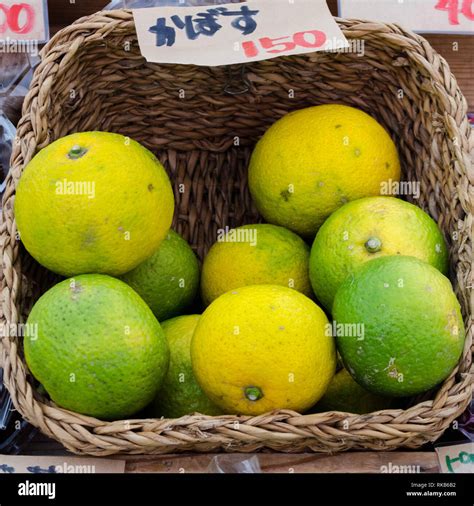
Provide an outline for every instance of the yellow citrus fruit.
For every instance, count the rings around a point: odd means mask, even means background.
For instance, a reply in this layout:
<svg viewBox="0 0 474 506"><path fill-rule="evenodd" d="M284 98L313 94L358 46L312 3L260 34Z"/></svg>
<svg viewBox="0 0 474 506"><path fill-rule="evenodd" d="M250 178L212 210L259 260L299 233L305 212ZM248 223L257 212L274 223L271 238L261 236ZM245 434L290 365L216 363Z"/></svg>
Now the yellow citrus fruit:
<svg viewBox="0 0 474 506"><path fill-rule="evenodd" d="M195 412L210 415L223 414L206 396L196 381L192 369L190 348L193 335L201 315L184 315L167 320L161 323L162 328L166 337L170 351L170 363L167 373L160 389L150 408L155 416L163 416L167 418L177 418Z"/></svg>
<svg viewBox="0 0 474 506"><path fill-rule="evenodd" d="M55 272L67 276L93 272L119 275L131 270L152 255L166 235L171 224L174 207L174 198L169 179L163 167L152 153L136 142L117 134L102 132L86 132L69 135L54 142L39 152L26 167L18 185L15 202L15 215L22 242L30 254L42 265Z"/></svg>
<svg viewBox="0 0 474 506"><path fill-rule="evenodd" d="M239 288L222 295L206 309L197 325L191 344L191 355L195 377L207 396L218 406L228 413L255 415L278 409L291 409L302 412L311 407L325 392L335 372L336 358L335 344L324 312L311 300L295 290L277 285L253 285Z"/></svg>
<svg viewBox="0 0 474 506"><path fill-rule="evenodd" d="M312 411L318 412L331 411L338 411L363 414L384 409L388 409L391 405L391 399L369 392L360 386L351 376L347 370L344 368L337 372L324 395L316 405Z"/></svg>
<svg viewBox="0 0 474 506"><path fill-rule="evenodd" d="M311 249L310 266L310 277L313 289L319 301L330 310L337 290L347 276L351 274L365 262L381 256L402 255L416 257L429 263L445 274L448 269L448 252L443 236L435 221L417 206L401 200L389 197L368 197L348 203L339 209L328 218L318 232Z"/></svg>
<svg viewBox="0 0 474 506"><path fill-rule="evenodd" d="M427 391L448 377L458 362L464 348L465 330L459 304L449 280L430 264L411 256L388 256L377 258L365 263L354 273L348 276L338 289L333 305L333 316L339 328L350 330L337 333L337 345L345 366L351 375L362 387L375 394L397 397L406 397ZM350 329L361 327L360 337L355 338Z"/></svg>
<svg viewBox="0 0 474 506"><path fill-rule="evenodd" d="M266 224L253 224L231 229L219 236L217 242L212 246L204 260L202 271L201 286L203 301L208 304L227 291L243 286L259 284L276 284L296 289L308 296L312 295L308 272L309 264L309 247L301 238L292 232L282 227Z"/></svg>
<svg viewBox="0 0 474 506"><path fill-rule="evenodd" d="M147 305L128 285L113 277L95 274L85 274L60 282L42 295L32 308L28 318L29 328L37 328L37 333L31 332L24 339L25 356L30 371L57 404L66 409L108 420L114 420L127 417L142 409L154 399L165 377L169 362L169 350L163 330Z"/></svg>
<svg viewBox="0 0 474 506"><path fill-rule="evenodd" d="M385 188L381 184L400 180L400 165L396 147L387 132L375 119L358 109L341 105L322 105L304 109L290 113L273 124L259 141L252 155L249 168L249 188L258 209L268 222L286 227L304 236L312 237L328 216L346 202L366 196L380 195Z"/></svg>
<svg viewBox="0 0 474 506"><path fill-rule="evenodd" d="M180 313L191 304L197 293L199 286L199 265L198 260L188 243L178 234L171 229L154 254L134 269L120 277L139 294L152 310L156 317L160 322Z"/></svg>

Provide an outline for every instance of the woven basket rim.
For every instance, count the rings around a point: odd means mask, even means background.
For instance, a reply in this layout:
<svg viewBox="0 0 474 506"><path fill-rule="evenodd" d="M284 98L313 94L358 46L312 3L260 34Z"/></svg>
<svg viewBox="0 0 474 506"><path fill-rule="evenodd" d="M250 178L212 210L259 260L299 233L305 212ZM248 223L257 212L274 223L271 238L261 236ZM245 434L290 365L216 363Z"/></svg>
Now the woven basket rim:
<svg viewBox="0 0 474 506"><path fill-rule="evenodd" d="M381 444L373 443L372 449L386 450L383 441L390 437L399 438L403 445L414 447L439 436L445 429L466 407L472 396L473 372L471 346L474 328L472 313L467 316L465 350L458 366L444 382L434 399L426 400L407 409L387 409L363 415L340 412L330 412L302 415L290 410L278 410L258 416L225 415L214 417L203 415L190 415L177 419L131 419L123 421L108 422L71 412L35 398L33 388L26 378L26 366L19 356L17 342L4 339L1 343L2 361L5 371L5 384L11 395L16 408L27 420L48 435L60 441L70 450L77 453L104 455L115 453L140 453L144 450L153 453L185 450L190 446L199 451L218 448L242 451L277 447L285 451L291 451L291 441L303 438L311 449L311 438L322 439L329 435L343 439L347 432L340 428L345 421L351 425L353 438L362 442L351 444L353 448L364 448L364 438L371 437ZM38 148L32 111L38 104L40 89L50 77L47 71L51 61L63 61L73 57L79 46L88 40L101 40L109 34L120 30L136 37L131 10L122 9L114 11L103 11L80 19L56 34L42 50L42 59L24 104L23 115L18 127L19 142L12 156L12 168L7 178L1 227L3 268L2 279L2 322L17 322L19 317L16 301L18 296L22 273L15 238L16 228L13 215L12 200L21 170ZM393 24L337 19L346 36L350 38L372 33L385 36L391 44L399 37L405 47L419 46L434 53L443 70L449 77L449 65L436 54L422 37ZM466 102L453 76L450 81L452 89L444 94L454 97L451 109L444 119L454 118L455 133L463 139L455 156L472 196L473 178L469 166L469 155L464 146L470 142L467 138L467 118L460 117L466 110ZM432 428L422 415L443 410L447 411L440 424L432 423ZM462 203L465 214L472 220L472 201ZM243 447L232 447L234 441L246 443ZM168 68L182 65L164 64ZM442 74L435 68L436 77ZM324 451L332 451L330 444ZM472 245L472 234L468 239ZM456 373L461 379L456 381Z"/></svg>

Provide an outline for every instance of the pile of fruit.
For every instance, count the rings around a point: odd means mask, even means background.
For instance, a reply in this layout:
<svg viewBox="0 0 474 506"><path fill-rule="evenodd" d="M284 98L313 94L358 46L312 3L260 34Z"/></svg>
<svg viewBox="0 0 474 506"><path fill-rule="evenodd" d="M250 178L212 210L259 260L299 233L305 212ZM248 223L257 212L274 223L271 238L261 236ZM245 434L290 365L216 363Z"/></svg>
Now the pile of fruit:
<svg viewBox="0 0 474 506"><path fill-rule="evenodd" d="M445 241L435 222L419 208L386 191L400 182L400 164L396 147L383 127L362 111L342 105L323 105L292 112L273 124L255 146L248 169L249 190L258 209L267 222L220 230L201 267L190 245L171 228L175 197L167 173L154 155L137 142L117 134L102 132L76 133L60 139L41 150L26 167L18 185L15 203L16 221L23 246L44 267L67 278L42 295L31 310L27 324L38 331L24 337L24 351L29 370L59 407L111 421L133 415L177 417L193 413L255 415L282 408L300 412L334 410L362 413L391 407L394 399L422 393L438 385L452 372L462 353L465 334L459 305L447 277L448 257Z"/></svg>

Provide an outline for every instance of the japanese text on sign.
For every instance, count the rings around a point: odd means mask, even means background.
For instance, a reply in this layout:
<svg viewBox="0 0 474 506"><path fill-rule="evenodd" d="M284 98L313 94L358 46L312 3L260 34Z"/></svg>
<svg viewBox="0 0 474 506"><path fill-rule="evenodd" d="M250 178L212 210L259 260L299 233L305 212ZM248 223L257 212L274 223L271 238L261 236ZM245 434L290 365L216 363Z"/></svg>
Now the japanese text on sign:
<svg viewBox="0 0 474 506"><path fill-rule="evenodd" d="M474 0L364 0L339 0L339 16L348 18L352 17L399 24L405 28L422 33L457 33L474 34Z"/></svg>
<svg viewBox="0 0 474 506"><path fill-rule="evenodd" d="M156 34L156 46L159 47L164 45L171 46L175 44L176 38L176 29L184 30L188 40L194 40L201 36L213 36L218 30L222 29L222 25L218 21L218 17L234 17L231 23L232 27L240 31L244 36L254 32L257 26L254 16L260 11L256 10L249 10L248 6L244 5L240 7L240 11L229 11L226 7L222 7L209 9L203 12L199 12L196 16L188 15L182 17L178 15L172 15L170 21L175 26L168 26L166 17L158 17L155 25L150 27L149 31Z"/></svg>
<svg viewBox="0 0 474 506"><path fill-rule="evenodd" d="M104 459L69 457L41 456L22 456L0 455L0 475L19 473L26 474L30 473L35 474L92 473L123 473L125 469L125 461Z"/></svg>
<svg viewBox="0 0 474 506"><path fill-rule="evenodd" d="M446 473L474 473L474 450L472 442L459 443L461 444L441 446L436 447L436 452L438 456L441 472Z"/></svg>
<svg viewBox="0 0 474 506"><path fill-rule="evenodd" d="M264 0L252 0L239 4L226 4L215 7L166 7L134 10L134 17L140 46L142 53L148 61L168 63L190 63L200 65L220 65L267 59L282 55L296 54L321 50L331 50L348 47L348 44L330 13L324 0L295 0L291 3L286 0L275 0L271 2Z"/></svg>

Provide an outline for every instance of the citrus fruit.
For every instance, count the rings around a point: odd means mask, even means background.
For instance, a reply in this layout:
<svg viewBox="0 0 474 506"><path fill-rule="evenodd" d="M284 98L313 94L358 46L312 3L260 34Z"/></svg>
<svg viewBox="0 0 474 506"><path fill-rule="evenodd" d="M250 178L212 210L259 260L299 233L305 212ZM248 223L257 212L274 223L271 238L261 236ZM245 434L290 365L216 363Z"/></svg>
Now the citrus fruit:
<svg viewBox="0 0 474 506"><path fill-rule="evenodd" d="M152 153L136 142L120 135L103 132L85 132L70 135L57 140L40 151L25 168L17 189L15 201L15 215L22 242L30 254L42 265L53 271L66 276L88 273L122 274L137 266L155 251L165 236L171 224L174 206L173 192L165 170Z"/></svg>
<svg viewBox="0 0 474 506"><path fill-rule="evenodd" d="M314 411L318 412L331 411L338 411L363 414L384 409L390 407L390 399L369 392L361 387L351 376L345 368L337 372L324 395L316 405Z"/></svg>
<svg viewBox="0 0 474 506"><path fill-rule="evenodd" d="M365 262L381 256L398 255L414 256L431 264L443 273L448 271L448 254L444 239L437 225L431 217L416 206L404 201L389 197L369 197L347 203L330 216L318 231L311 250L310 265L310 277L313 289L318 299L326 308L331 309L332 304L336 291L348 274L352 273Z"/></svg>
<svg viewBox="0 0 474 506"><path fill-rule="evenodd" d="M191 303L195 297L199 286L199 265L196 257L188 243L178 234L170 229L167 235L154 254L130 272L120 278L131 286L144 300L152 310L158 320L161 321L177 314Z"/></svg>
<svg viewBox="0 0 474 506"><path fill-rule="evenodd" d="M154 416L163 416L167 418L177 418L195 412L210 415L217 415L223 413L206 396L196 381L192 370L190 349L192 336L201 315L184 315L165 321L161 324L170 349L170 365L160 390L152 405Z"/></svg>
<svg viewBox="0 0 474 506"><path fill-rule="evenodd" d="M295 290L277 285L250 285L233 290L222 295L210 304L201 316L192 339L191 350L193 368L196 379L208 397L218 406L228 413L255 415L276 409L291 409L302 412L312 406L324 393L334 374L336 361L335 344L331 334L327 332L328 321L323 311L311 300Z"/></svg>
<svg viewBox="0 0 474 506"><path fill-rule="evenodd" d="M369 391L389 396L405 396L417 394L430 389L445 379L456 365L462 352L465 334L459 304L448 279L431 265L416 258L405 256L379 257L364 264L353 274L349 275L337 291L333 306L333 316L338 325L347 330L337 334L338 348L346 368L358 383ZM363 332L355 338L350 332L352 325L363 324Z"/></svg>
<svg viewBox="0 0 474 506"><path fill-rule="evenodd" d="M33 307L28 318L28 324L37 326L37 336L25 337L24 344L26 361L32 374L44 387L54 402L66 409L108 420L129 416L149 404L155 396L164 378L169 363L169 352L165 336L159 324L143 300L127 285L118 279L98 274L86 274L62 281L43 294Z"/></svg>
<svg viewBox="0 0 474 506"><path fill-rule="evenodd" d="M232 229L218 238L205 257L202 270L201 289L204 302L208 304L224 293L232 289L247 285L262 284L276 284L296 289L308 296L312 295L308 272L309 258L309 247L301 238L292 232L282 227L266 224L253 224Z"/></svg>
<svg viewBox="0 0 474 506"><path fill-rule="evenodd" d="M400 180L400 165L396 148L388 134L380 124L370 116L360 110L346 106L333 104L317 106L299 110L286 115L271 126L256 145L249 166L249 189L259 211L268 222L284 226L304 236L313 237L326 218L334 211L348 201L367 196L381 195L381 183Z"/></svg>

